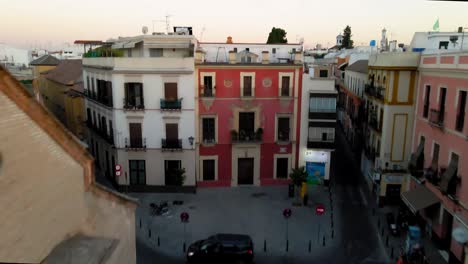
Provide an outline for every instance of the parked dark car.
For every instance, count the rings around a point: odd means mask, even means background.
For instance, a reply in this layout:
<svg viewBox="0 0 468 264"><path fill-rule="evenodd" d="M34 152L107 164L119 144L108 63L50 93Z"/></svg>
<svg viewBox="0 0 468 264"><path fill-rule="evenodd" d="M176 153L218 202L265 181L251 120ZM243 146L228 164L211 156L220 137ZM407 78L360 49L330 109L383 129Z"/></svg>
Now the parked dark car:
<svg viewBox="0 0 468 264"><path fill-rule="evenodd" d="M252 240L249 235L227 234L216 234L206 239L197 241L190 245L187 251L187 261L190 263L235 263L237 264L252 263L254 256L254 249Z"/></svg>
<svg viewBox="0 0 468 264"><path fill-rule="evenodd" d="M399 234L399 232L397 224L395 220L394 214L392 213L387 213L386 216L388 227L391 234L395 236Z"/></svg>

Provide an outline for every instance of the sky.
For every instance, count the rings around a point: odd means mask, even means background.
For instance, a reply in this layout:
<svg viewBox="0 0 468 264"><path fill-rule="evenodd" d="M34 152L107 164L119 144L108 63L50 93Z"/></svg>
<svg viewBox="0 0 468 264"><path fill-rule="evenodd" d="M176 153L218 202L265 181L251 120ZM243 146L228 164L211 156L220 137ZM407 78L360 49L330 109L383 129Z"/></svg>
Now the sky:
<svg viewBox="0 0 468 264"><path fill-rule="evenodd" d="M306 0L239 0L235 1L197 0L135 0L129 1L115 0L111 1L103 0L0 0L1 11L0 20L0 42L26 48L52 48L81 39L105 40L121 36L132 36L142 34L142 26L148 26L150 33L155 27L155 31L161 32L166 30L165 16L169 15L170 26L192 26L195 36L202 41L224 42L228 36L232 36L234 42L265 42L272 27L279 27L286 30L289 43L297 42L303 37L306 48L313 48L318 42L324 46L334 46L337 36L346 26L350 24L355 45L368 45L371 39L380 39L382 28L386 27L388 38L408 45L415 31L430 31L438 17L441 31L454 31L460 26L468 27L468 2L454 2L415 0L336 0L328 1Z"/></svg>

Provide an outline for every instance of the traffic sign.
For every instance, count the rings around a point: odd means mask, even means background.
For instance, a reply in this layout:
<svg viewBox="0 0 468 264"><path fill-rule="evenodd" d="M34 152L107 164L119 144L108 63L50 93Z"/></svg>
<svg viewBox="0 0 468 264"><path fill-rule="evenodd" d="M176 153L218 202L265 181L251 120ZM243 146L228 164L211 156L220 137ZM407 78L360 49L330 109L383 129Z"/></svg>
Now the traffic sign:
<svg viewBox="0 0 468 264"><path fill-rule="evenodd" d="M321 215L325 213L325 209L324 205L320 204L318 205L317 205L315 209L316 215Z"/></svg>
<svg viewBox="0 0 468 264"><path fill-rule="evenodd" d="M121 171L116 171L115 174L117 176L121 176Z"/></svg>
<svg viewBox="0 0 468 264"><path fill-rule="evenodd" d="M291 209L287 208L283 210L283 215L286 219L290 217L292 214L292 213Z"/></svg>
<svg viewBox="0 0 468 264"><path fill-rule="evenodd" d="M116 166L115 164L115 169L116 171L120 171L121 169L121 165L117 164Z"/></svg>
<svg viewBox="0 0 468 264"><path fill-rule="evenodd" d="M189 219L189 214L187 212L183 212L180 214L181 222L186 223L187 223Z"/></svg>

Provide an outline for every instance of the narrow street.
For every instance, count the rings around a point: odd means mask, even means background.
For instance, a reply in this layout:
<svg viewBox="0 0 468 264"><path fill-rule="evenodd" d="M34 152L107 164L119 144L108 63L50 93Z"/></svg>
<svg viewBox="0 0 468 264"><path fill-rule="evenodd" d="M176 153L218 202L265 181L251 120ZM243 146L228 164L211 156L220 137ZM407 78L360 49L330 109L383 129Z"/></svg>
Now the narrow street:
<svg viewBox="0 0 468 264"><path fill-rule="evenodd" d="M334 204L337 208L336 213L341 220L339 229L342 235L342 251L343 260L338 263L385 263L389 261L385 255L385 251L381 240L378 235L372 215L372 209L375 205L374 200L370 198L370 194L364 178L360 175L359 164L352 158L357 159L348 147L343 134L339 127L336 131L336 150L334 154L332 168L332 174L334 178L332 181L332 192L335 198Z"/></svg>

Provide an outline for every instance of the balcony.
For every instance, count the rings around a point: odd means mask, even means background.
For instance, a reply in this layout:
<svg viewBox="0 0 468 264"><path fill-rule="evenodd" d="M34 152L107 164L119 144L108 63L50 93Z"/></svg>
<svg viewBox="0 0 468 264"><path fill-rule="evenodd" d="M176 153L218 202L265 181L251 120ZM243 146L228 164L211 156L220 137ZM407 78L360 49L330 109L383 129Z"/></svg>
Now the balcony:
<svg viewBox="0 0 468 264"><path fill-rule="evenodd" d="M194 70L194 57L187 57L183 58L177 57L172 58L166 57L97 57L95 58L83 58L83 68L95 68L109 70L129 72L138 72L153 71L164 72L187 73L192 73Z"/></svg>
<svg viewBox="0 0 468 264"><path fill-rule="evenodd" d="M374 131L375 129L375 131L380 133L382 130L381 125L377 120L376 118L371 117L370 122L369 120L369 125Z"/></svg>
<svg viewBox="0 0 468 264"><path fill-rule="evenodd" d="M142 111L146 108L145 107L144 102L137 103L135 99L136 98L124 98L123 101L123 107L125 110Z"/></svg>
<svg viewBox="0 0 468 264"><path fill-rule="evenodd" d="M436 109L432 109L430 110L429 119L429 124L436 127L442 128L444 125L444 118L445 112L441 112L441 111Z"/></svg>
<svg viewBox="0 0 468 264"><path fill-rule="evenodd" d="M141 151L146 151L146 138L137 138L135 139L125 138L125 149L128 150L138 151L143 150Z"/></svg>
<svg viewBox="0 0 468 264"><path fill-rule="evenodd" d="M309 108L309 119L335 119L337 118L336 109L314 109L310 110Z"/></svg>
<svg viewBox="0 0 468 264"><path fill-rule="evenodd" d="M371 96L379 100L382 100L383 102L385 95L385 88L377 86L370 85L366 84L368 85L365 85L365 93L369 96Z"/></svg>
<svg viewBox="0 0 468 264"><path fill-rule="evenodd" d="M165 99L160 99L160 106L162 110L180 110L182 105L182 99L171 100Z"/></svg>
<svg viewBox="0 0 468 264"><path fill-rule="evenodd" d="M255 132L253 131L249 131L241 130L239 134L236 130L232 130L231 133L231 140L233 144L238 143L260 143L262 142L263 130Z"/></svg>
<svg viewBox="0 0 468 264"><path fill-rule="evenodd" d="M200 92L201 97L214 97L216 92L216 86L212 87L214 88L203 86L205 85L200 86L201 89Z"/></svg>
<svg viewBox="0 0 468 264"><path fill-rule="evenodd" d="M315 139L309 138L307 144L307 148L310 149L335 149L335 142L333 141L321 141L321 139Z"/></svg>
<svg viewBox="0 0 468 264"><path fill-rule="evenodd" d="M178 150L182 151L182 139L161 139L161 145L163 150L172 150L170 151Z"/></svg>

